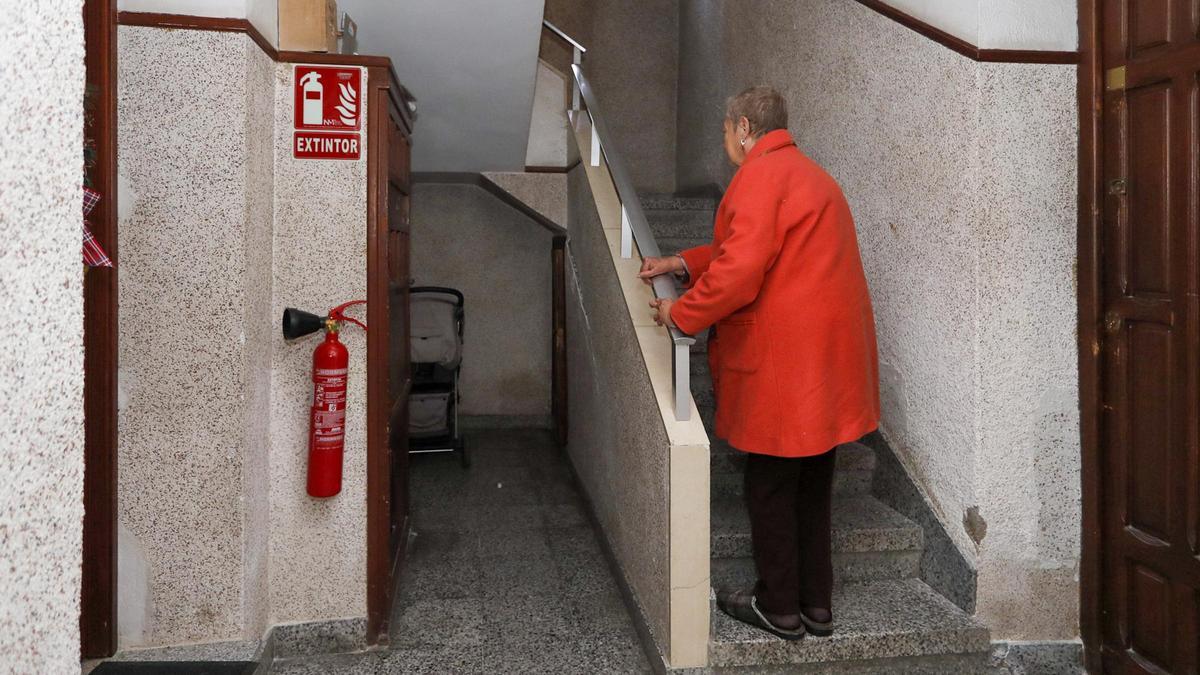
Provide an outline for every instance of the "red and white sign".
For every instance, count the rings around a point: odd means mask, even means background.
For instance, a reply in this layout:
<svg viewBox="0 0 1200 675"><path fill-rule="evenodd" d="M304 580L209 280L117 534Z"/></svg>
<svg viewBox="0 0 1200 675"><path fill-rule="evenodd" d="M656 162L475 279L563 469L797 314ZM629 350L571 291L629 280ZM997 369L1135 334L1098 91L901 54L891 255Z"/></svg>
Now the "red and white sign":
<svg viewBox="0 0 1200 675"><path fill-rule="evenodd" d="M294 132L293 155L297 159L337 159L356 160L361 157L361 148L360 133L325 133L303 132Z"/></svg>
<svg viewBox="0 0 1200 675"><path fill-rule="evenodd" d="M363 101L362 94L362 70L356 67L334 67L297 65L294 70L295 130L358 131L361 127Z"/></svg>

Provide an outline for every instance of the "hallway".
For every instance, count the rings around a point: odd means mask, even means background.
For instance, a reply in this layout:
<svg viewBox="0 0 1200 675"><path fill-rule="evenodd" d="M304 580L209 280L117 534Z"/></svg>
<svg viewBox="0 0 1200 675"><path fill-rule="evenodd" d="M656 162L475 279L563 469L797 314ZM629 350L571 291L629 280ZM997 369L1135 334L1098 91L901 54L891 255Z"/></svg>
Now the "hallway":
<svg viewBox="0 0 1200 675"><path fill-rule="evenodd" d="M393 673L636 673L650 670L566 462L547 431L506 429L468 432L467 442L472 455L472 467L463 470L456 455L413 456L411 477L413 532L391 632L391 645L386 651L279 659L270 672L286 675Z"/></svg>

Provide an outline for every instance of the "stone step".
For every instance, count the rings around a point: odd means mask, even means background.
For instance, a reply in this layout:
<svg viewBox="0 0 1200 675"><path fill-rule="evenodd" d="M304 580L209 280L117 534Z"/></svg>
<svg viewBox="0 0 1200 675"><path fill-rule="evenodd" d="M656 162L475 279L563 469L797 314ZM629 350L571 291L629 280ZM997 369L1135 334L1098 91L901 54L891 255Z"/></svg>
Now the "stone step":
<svg viewBox="0 0 1200 675"><path fill-rule="evenodd" d="M838 553L920 551L923 545L923 532L920 527L873 497L864 495L834 497L832 511L832 549ZM711 541L710 554L712 558L743 558L752 556L749 519L743 499L738 498L712 499L711 508Z"/></svg>
<svg viewBox="0 0 1200 675"><path fill-rule="evenodd" d="M838 447L837 468L838 472L860 472L873 473L875 466L875 455L873 449L856 442L844 444ZM711 457L711 471L713 475L724 473L739 474L744 470L745 453L732 448L724 441L713 437L710 431Z"/></svg>
<svg viewBox="0 0 1200 675"><path fill-rule="evenodd" d="M916 578L919 574L921 551L888 551L884 552L847 552L835 553L832 557L835 580L837 584L893 579ZM711 561L710 575L713 588L748 588L756 582L757 575L752 557L715 559Z"/></svg>
<svg viewBox="0 0 1200 675"><path fill-rule="evenodd" d="M870 493L873 479L873 472L867 471L843 470L839 466L834 476L833 492L837 496L843 496L866 495ZM742 473L738 472L721 472L711 469L710 483L712 498L717 499L733 497L741 497L744 493L744 485Z"/></svg>
<svg viewBox="0 0 1200 675"><path fill-rule="evenodd" d="M653 234L657 240L670 239L694 239L706 242L711 241L713 234L714 212L710 210L646 210L645 214Z"/></svg>
<svg viewBox="0 0 1200 675"><path fill-rule="evenodd" d="M710 665L714 670L755 667L755 672L860 673L989 673L990 636L986 627L938 594L919 579L894 579L841 585L834 591L833 605L835 632L830 638L809 637L795 642L783 641L770 634L732 619L713 607L709 649Z"/></svg>
<svg viewBox="0 0 1200 675"><path fill-rule="evenodd" d="M702 210L715 211L718 202L716 198L702 196L692 197L667 194L643 194L640 199L644 210Z"/></svg>

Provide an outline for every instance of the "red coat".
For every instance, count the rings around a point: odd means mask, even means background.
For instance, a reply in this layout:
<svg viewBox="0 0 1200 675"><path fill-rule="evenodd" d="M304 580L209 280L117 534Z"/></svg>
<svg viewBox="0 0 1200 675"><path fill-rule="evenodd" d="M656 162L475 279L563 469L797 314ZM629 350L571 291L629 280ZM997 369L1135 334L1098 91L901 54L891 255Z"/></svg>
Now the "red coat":
<svg viewBox="0 0 1200 675"><path fill-rule="evenodd" d="M717 211L713 243L682 252L690 274L690 288L673 307L670 317L685 333L696 334L714 324L718 327L708 350L717 401L716 434L740 450L784 457L815 456L876 429L880 414L876 340L872 309L850 209L837 183L818 165L799 151L786 130L775 130L759 139L733 178Z"/></svg>

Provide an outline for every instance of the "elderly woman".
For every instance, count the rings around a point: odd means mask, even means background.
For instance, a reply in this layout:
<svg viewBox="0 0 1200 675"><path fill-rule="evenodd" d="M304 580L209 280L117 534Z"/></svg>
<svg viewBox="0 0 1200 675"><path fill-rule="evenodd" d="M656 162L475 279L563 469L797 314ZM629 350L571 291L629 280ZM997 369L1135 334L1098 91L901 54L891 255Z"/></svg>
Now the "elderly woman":
<svg viewBox="0 0 1200 675"><path fill-rule="evenodd" d="M655 300L658 321L694 335L715 325L708 347L717 402L716 434L747 455L744 480L759 582L751 589L721 589L718 594L718 607L733 617L787 639L832 635L831 495L837 445L855 440L876 429L879 417L878 372L873 315L849 206L835 180L798 149L787 129L786 102L775 89L755 86L730 99L724 124L724 147L737 170L717 211L713 242L670 257L645 259L640 276L646 280L665 273L680 275L689 290L676 302Z"/></svg>

